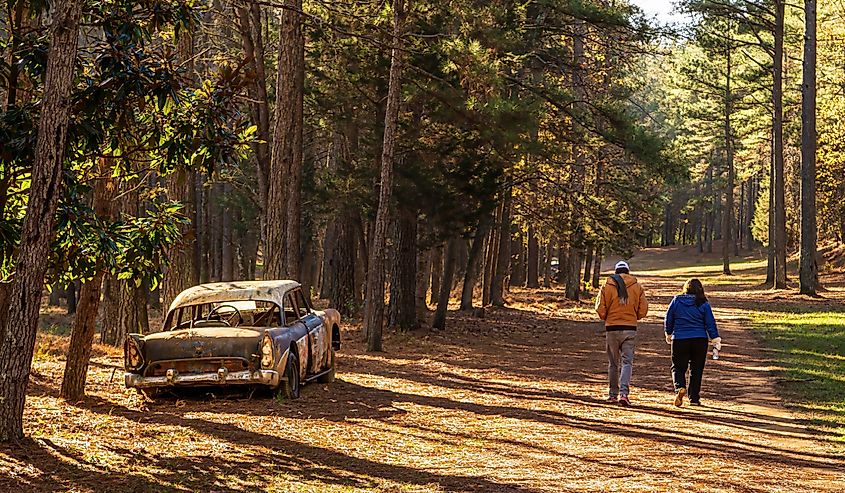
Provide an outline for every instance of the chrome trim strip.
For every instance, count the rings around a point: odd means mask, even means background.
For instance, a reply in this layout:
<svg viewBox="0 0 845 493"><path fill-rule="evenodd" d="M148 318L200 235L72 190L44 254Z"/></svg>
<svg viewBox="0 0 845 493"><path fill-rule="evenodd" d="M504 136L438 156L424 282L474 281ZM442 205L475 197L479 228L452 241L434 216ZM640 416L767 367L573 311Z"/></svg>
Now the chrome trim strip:
<svg viewBox="0 0 845 493"><path fill-rule="evenodd" d="M144 388L170 386L190 386L236 384L256 384L274 387L279 383L279 373L272 370L257 370L253 372L245 370L236 372L229 372L221 375L222 372L194 374L177 374L166 376L145 377L139 374L129 372L125 373L125 384L127 388Z"/></svg>

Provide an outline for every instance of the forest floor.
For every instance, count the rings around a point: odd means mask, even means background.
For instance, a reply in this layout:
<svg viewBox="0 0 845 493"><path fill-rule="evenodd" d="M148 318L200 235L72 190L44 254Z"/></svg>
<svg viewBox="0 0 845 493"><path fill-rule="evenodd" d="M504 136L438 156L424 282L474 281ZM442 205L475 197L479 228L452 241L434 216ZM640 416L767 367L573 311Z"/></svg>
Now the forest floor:
<svg viewBox="0 0 845 493"><path fill-rule="evenodd" d="M184 395L149 402L123 388L120 352L97 345L88 385L88 396L82 403L66 403L57 397L63 365L64 336L41 335L25 413L26 441L0 447L0 491L150 492L155 491L239 492L244 491L395 491L537 492L542 491L637 491L840 492L845 478L845 457L837 422L814 414L813 406L787 407L782 399L789 374L780 370L778 352L765 347L760 314L814 312L845 313L845 276L830 274L825 280L831 291L816 299L760 288L764 263L749 258L735 265L735 277L721 276L718 261L681 248L643 251L630 261L652 301L651 312L639 332L630 409L606 403L606 369L603 332L589 302L563 302L559 290L511 289L509 308L488 310L483 320L452 311L446 332L425 330L387 337L385 353L365 353L358 326L347 324L336 383L306 386L299 400L288 402L246 394ZM686 277L696 275L705 280L725 342L720 360L706 363L702 408L673 408L668 348L663 339L661 314Z"/></svg>

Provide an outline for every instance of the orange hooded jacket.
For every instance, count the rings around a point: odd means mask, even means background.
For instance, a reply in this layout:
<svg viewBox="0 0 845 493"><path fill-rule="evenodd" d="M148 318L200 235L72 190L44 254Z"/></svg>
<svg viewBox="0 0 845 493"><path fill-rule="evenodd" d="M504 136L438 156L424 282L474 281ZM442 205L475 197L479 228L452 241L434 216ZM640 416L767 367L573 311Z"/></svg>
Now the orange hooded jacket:
<svg viewBox="0 0 845 493"><path fill-rule="evenodd" d="M620 303L617 284L613 278L609 277L599 293L596 302L595 309L599 317L604 321L607 330L622 330L628 328L636 328L638 320L642 319L648 314L648 303L644 291L635 277L629 274L620 274L626 285L628 299L626 304Z"/></svg>

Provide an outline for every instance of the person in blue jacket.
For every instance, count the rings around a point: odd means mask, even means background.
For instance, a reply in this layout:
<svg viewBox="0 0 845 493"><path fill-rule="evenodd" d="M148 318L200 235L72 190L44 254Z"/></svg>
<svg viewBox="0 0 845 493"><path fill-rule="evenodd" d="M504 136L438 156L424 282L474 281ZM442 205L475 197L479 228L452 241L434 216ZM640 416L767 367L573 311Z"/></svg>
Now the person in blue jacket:
<svg viewBox="0 0 845 493"><path fill-rule="evenodd" d="M716 348L720 347L721 341L713 313L700 279L690 279L684 285L682 293L674 297L666 312L664 326L667 343L671 344L672 374L675 391L674 406L682 407L684 398L688 393L690 405L701 405L700 396L701 384L708 348L708 340L712 340ZM690 371L689 388L686 383L686 374L688 367Z"/></svg>

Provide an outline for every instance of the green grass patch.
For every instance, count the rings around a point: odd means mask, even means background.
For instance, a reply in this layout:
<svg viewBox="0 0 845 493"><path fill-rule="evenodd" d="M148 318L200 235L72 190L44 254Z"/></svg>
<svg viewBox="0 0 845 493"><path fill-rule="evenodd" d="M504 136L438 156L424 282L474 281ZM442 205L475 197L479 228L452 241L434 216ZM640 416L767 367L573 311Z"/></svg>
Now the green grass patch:
<svg viewBox="0 0 845 493"><path fill-rule="evenodd" d="M833 433L835 440L845 445L845 312L831 312L788 313L780 312L757 312L752 315L755 325L761 329L766 343L773 353L779 368L781 384L777 387L789 404L808 414L811 424L827 433Z"/></svg>
<svg viewBox="0 0 845 493"><path fill-rule="evenodd" d="M669 277L688 278L695 277L708 278L722 276L722 272L723 266L721 260L707 259L701 259L696 263L689 266L677 267L662 269L647 269L645 273L662 277ZM735 274L749 274L758 273L762 270L763 275L765 275L766 261L757 259L736 259L731 261L731 271Z"/></svg>

